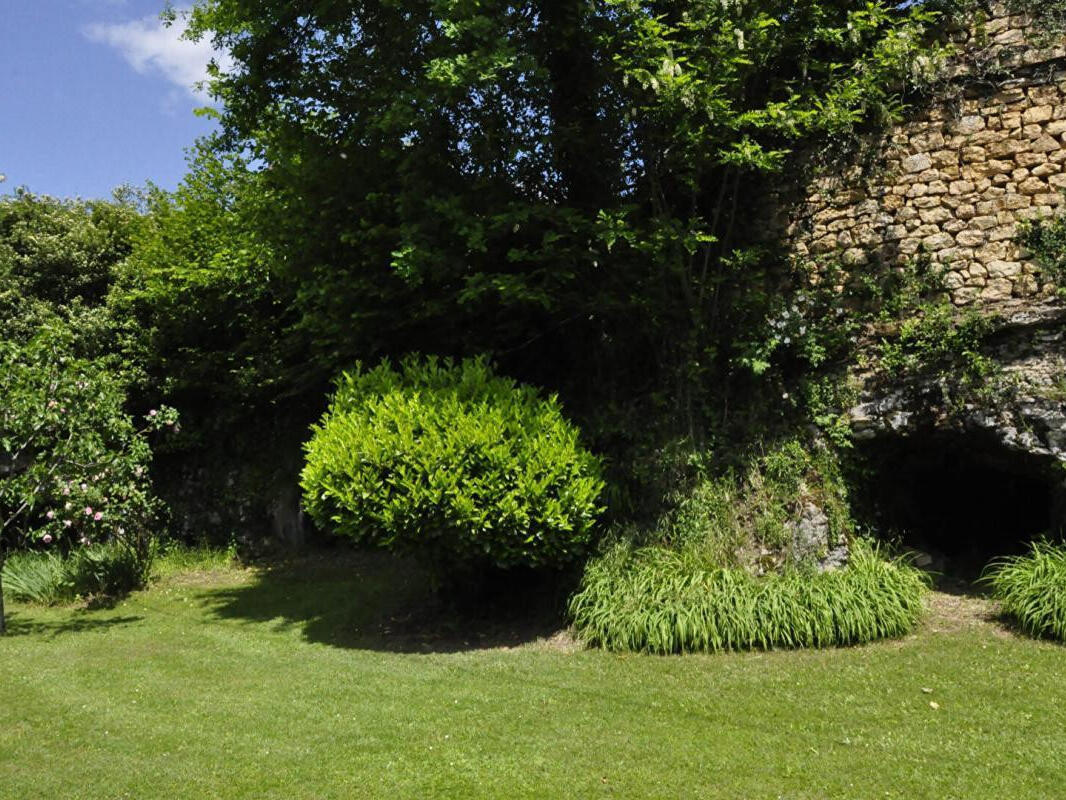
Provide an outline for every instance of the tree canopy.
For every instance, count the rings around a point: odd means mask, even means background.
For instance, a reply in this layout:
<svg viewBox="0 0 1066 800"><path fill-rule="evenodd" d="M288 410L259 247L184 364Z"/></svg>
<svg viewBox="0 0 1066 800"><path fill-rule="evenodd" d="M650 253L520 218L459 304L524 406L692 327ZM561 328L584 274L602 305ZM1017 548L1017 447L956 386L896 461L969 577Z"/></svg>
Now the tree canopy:
<svg viewBox="0 0 1066 800"><path fill-rule="evenodd" d="M912 89L931 79L943 49L927 35L934 13L881 0L752 0L468 2L464 0L285 2L281 0L206 0L193 8L189 31L233 55L233 69L216 72L212 87L223 106L216 150L247 153L274 211L262 232L276 256L275 270L292 282L300 323L324 372L334 373L352 360L419 350L447 354L492 353L519 373L572 395L588 394L588 386L627 386L626 395L668 391L692 431L700 425L692 387L727 375L744 361L734 333L747 316L757 320L773 291L750 224L758 209L758 192L812 146L845 142L863 127L895 117ZM593 403L610 401L605 388Z"/></svg>

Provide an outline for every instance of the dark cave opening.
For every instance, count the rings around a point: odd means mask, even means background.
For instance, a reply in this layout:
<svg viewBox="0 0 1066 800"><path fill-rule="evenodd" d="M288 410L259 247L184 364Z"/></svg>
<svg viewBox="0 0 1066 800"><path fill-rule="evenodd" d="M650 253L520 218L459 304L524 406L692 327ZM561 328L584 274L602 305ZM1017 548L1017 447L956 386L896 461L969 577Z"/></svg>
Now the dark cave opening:
<svg viewBox="0 0 1066 800"><path fill-rule="evenodd" d="M918 564L951 579L974 581L989 562L999 557L1023 553L1033 539L1058 534L1062 520L1062 478L1053 461L1009 449L994 439L979 434L930 432L901 436L883 436L857 446L861 476L857 509L861 520L880 537L919 553Z"/></svg>

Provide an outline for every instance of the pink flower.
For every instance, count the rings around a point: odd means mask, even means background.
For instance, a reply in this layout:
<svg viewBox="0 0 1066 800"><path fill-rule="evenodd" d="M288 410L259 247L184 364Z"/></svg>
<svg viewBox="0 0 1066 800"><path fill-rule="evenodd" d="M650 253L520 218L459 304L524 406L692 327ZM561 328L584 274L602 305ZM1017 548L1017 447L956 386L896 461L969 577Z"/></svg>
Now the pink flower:
<svg viewBox="0 0 1066 800"><path fill-rule="evenodd" d="M85 515L88 516L92 516L93 514L93 510L90 506L86 506L84 510Z"/></svg>
<svg viewBox="0 0 1066 800"><path fill-rule="evenodd" d="M79 542L83 545L87 546L90 542L88 538L84 536L80 538Z"/></svg>
<svg viewBox="0 0 1066 800"><path fill-rule="evenodd" d="M153 409L148 412L149 417L155 417L158 413L157 409Z"/></svg>
<svg viewBox="0 0 1066 800"><path fill-rule="evenodd" d="M46 514L46 519L50 520L54 519L54 511L49 510Z"/></svg>
<svg viewBox="0 0 1066 800"><path fill-rule="evenodd" d="M66 528L70 528L73 524L71 520L70 521L69 519L64 521L64 527Z"/></svg>
<svg viewBox="0 0 1066 800"><path fill-rule="evenodd" d="M70 487L68 486L64 486L62 490L62 494L65 495L69 495L70 493Z"/></svg>
<svg viewBox="0 0 1066 800"><path fill-rule="evenodd" d="M104 516L102 512L96 512L93 518L94 518L95 521L99 521L103 519L103 515Z"/></svg>
<svg viewBox="0 0 1066 800"><path fill-rule="evenodd" d="M81 491L87 491L88 487L89 486L85 483L81 483L80 486Z"/></svg>
<svg viewBox="0 0 1066 800"><path fill-rule="evenodd" d="M46 544L51 544L53 540L53 538L50 534L46 534L42 537L42 541Z"/></svg>

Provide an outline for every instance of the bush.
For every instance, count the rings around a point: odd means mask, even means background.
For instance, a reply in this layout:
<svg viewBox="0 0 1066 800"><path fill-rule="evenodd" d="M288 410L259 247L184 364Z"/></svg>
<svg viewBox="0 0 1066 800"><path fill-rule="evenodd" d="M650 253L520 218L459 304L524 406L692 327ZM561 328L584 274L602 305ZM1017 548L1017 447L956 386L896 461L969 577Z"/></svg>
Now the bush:
<svg viewBox="0 0 1066 800"><path fill-rule="evenodd" d="M592 536L603 485L598 460L582 448L577 429L565 420L556 398L542 399L534 389L494 375L483 359L465 361L458 365L433 359L404 361L397 371L387 362L370 371L356 370L341 377L328 411L306 445L307 463L302 475L305 507L317 524L359 541L427 557L433 565L494 565L500 567L560 565L583 553Z"/></svg>
<svg viewBox="0 0 1066 800"><path fill-rule="evenodd" d="M106 358L83 354L78 322L86 315L72 312L45 317L38 330L28 341L0 340L0 452L0 562L7 550L30 544L49 546L117 542L129 550L142 566L144 576L149 568L151 532L163 509L151 490L148 474L151 456L147 432L173 426L177 415L170 409L151 410L139 427L126 411L125 375Z"/></svg>
<svg viewBox="0 0 1066 800"><path fill-rule="evenodd" d="M994 597L1000 602L1003 612L1018 623L1025 632L1035 637L1044 637L1066 641L1066 546L1044 542L1034 542L1029 552L1025 555L1006 558L991 565L984 579L991 586Z"/></svg>
<svg viewBox="0 0 1066 800"><path fill-rule="evenodd" d="M677 551L655 546L634 551L622 544L588 566L579 592L572 598L570 608L576 630L585 643L611 650L662 653L829 646L855 644L904 634L914 629L921 615L927 580L919 571L899 561L887 561L870 545L859 539L854 543L849 567L837 571L820 573L790 570L757 578L744 569L710 566L693 551Z"/></svg>

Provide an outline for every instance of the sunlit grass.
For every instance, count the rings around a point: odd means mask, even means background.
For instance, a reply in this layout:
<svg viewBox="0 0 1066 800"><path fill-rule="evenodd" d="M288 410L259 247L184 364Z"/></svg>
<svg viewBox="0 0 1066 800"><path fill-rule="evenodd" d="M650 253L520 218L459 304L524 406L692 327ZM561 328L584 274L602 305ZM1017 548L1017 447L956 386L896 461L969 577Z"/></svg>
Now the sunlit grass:
<svg viewBox="0 0 1066 800"><path fill-rule="evenodd" d="M12 604L10 636L0 640L0 795L4 798L591 798L777 798L1056 797L1066 781L1061 732L1066 726L1062 646L1010 635L990 625L947 635L925 629L899 640L855 648L662 657L580 650L526 633L503 647L478 624L453 619L445 636L439 614L423 624L424 581L406 565L331 553L273 569L222 567L172 575L110 609L91 611Z"/></svg>

